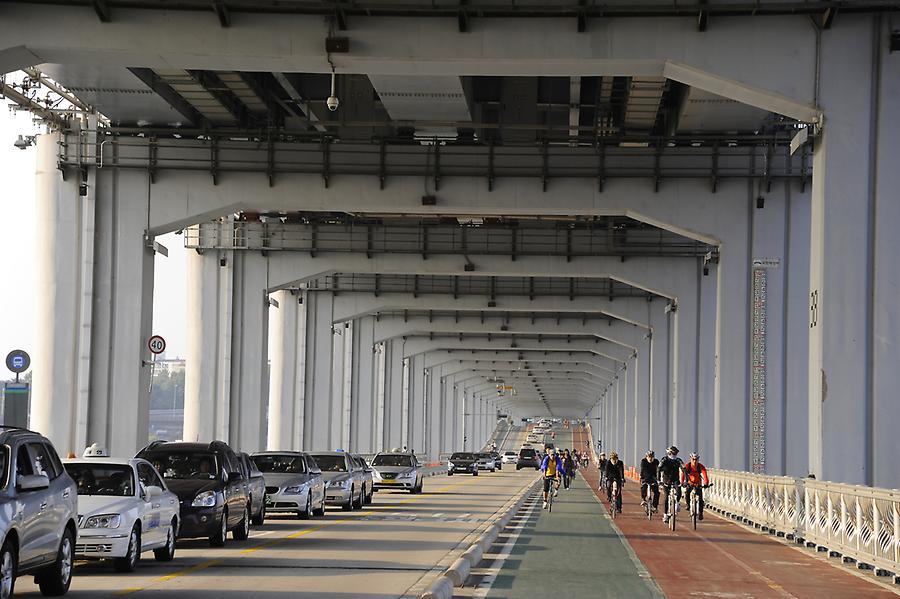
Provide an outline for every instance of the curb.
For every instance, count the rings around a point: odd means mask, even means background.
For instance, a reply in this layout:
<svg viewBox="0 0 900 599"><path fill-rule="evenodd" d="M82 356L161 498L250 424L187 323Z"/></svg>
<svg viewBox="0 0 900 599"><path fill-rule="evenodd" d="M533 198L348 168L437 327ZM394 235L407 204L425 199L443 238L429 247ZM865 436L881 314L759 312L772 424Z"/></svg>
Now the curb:
<svg viewBox="0 0 900 599"><path fill-rule="evenodd" d="M438 576L425 593L421 594L419 599L452 599L454 587L463 586L471 571L482 559L483 555L493 545L500 533L524 504L527 498L541 480L537 479L527 486L500 511L504 512L485 528L476 539L453 563L450 567Z"/></svg>

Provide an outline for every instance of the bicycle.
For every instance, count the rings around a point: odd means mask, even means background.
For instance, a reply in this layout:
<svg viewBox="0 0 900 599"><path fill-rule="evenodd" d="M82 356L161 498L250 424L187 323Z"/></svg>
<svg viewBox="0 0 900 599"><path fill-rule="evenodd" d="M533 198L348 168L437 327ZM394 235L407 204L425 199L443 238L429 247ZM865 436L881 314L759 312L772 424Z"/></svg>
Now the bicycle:
<svg viewBox="0 0 900 599"><path fill-rule="evenodd" d="M619 511L619 481L613 481L612 486L610 504L611 516L614 520L616 518Z"/></svg>
<svg viewBox="0 0 900 599"><path fill-rule="evenodd" d="M552 512L553 499L555 494L555 491L558 490L558 479L555 477L548 477L551 481L547 492L547 496L548 512Z"/></svg>
<svg viewBox="0 0 900 599"><path fill-rule="evenodd" d="M652 521L653 507L652 508L653 485L652 483L646 483L646 492L644 497L646 512L648 519L648 521Z"/></svg>
<svg viewBox="0 0 900 599"><path fill-rule="evenodd" d="M680 485L677 483L670 483L665 486L667 491L666 503L667 507L668 522L667 524L671 531L675 532L676 522L676 513L678 504L677 491Z"/></svg>
<svg viewBox="0 0 900 599"><path fill-rule="evenodd" d="M697 524L700 513L699 498L697 491L698 486L689 485L690 490L689 493L689 497L690 513L694 530L697 530ZM706 489L712 486L712 483L705 485L701 485L700 488Z"/></svg>

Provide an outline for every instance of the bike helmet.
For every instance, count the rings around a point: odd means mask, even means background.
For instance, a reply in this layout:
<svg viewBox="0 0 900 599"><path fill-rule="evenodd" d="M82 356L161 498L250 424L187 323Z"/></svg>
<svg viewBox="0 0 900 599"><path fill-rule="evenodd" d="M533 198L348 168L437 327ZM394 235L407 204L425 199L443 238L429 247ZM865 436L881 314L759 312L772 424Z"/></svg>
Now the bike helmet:
<svg viewBox="0 0 900 599"><path fill-rule="evenodd" d="M676 446L672 445L667 449L667 453L672 453L677 455L679 452L678 448Z"/></svg>
<svg viewBox="0 0 900 599"><path fill-rule="evenodd" d="M610 459L618 459L618 455L617 452L612 452L610 455Z"/></svg>
<svg viewBox="0 0 900 599"><path fill-rule="evenodd" d="M646 454L647 457L654 458L655 456L655 452L652 450L648 450Z"/></svg>
<svg viewBox="0 0 900 599"><path fill-rule="evenodd" d="M599 458L604 459L607 457L605 452L604 452L599 455Z"/></svg>
<svg viewBox="0 0 900 599"><path fill-rule="evenodd" d="M694 460L695 459L699 460L699 454L695 452L692 452L689 457L690 460Z"/></svg>

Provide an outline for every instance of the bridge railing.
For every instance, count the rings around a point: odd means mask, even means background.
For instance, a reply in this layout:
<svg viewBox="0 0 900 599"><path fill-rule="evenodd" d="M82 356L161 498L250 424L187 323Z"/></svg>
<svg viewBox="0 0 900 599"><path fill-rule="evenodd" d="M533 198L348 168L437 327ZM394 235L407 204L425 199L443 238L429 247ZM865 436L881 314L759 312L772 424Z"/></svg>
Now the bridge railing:
<svg viewBox="0 0 900 599"><path fill-rule="evenodd" d="M710 506L728 515L768 532L827 550L833 556L855 561L862 567L870 567L900 575L900 491L783 476L770 476L724 470L710 470L710 478L714 485L703 494Z"/></svg>

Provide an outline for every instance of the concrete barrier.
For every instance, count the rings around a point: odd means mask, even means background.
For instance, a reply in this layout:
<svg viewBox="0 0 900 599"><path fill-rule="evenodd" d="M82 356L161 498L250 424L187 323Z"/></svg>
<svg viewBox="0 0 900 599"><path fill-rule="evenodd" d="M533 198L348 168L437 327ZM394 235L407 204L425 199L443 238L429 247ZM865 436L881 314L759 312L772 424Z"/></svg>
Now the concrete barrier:
<svg viewBox="0 0 900 599"><path fill-rule="evenodd" d="M452 599L454 586L453 582L445 575L441 575L435 580L426 592L421 595L420 599Z"/></svg>

